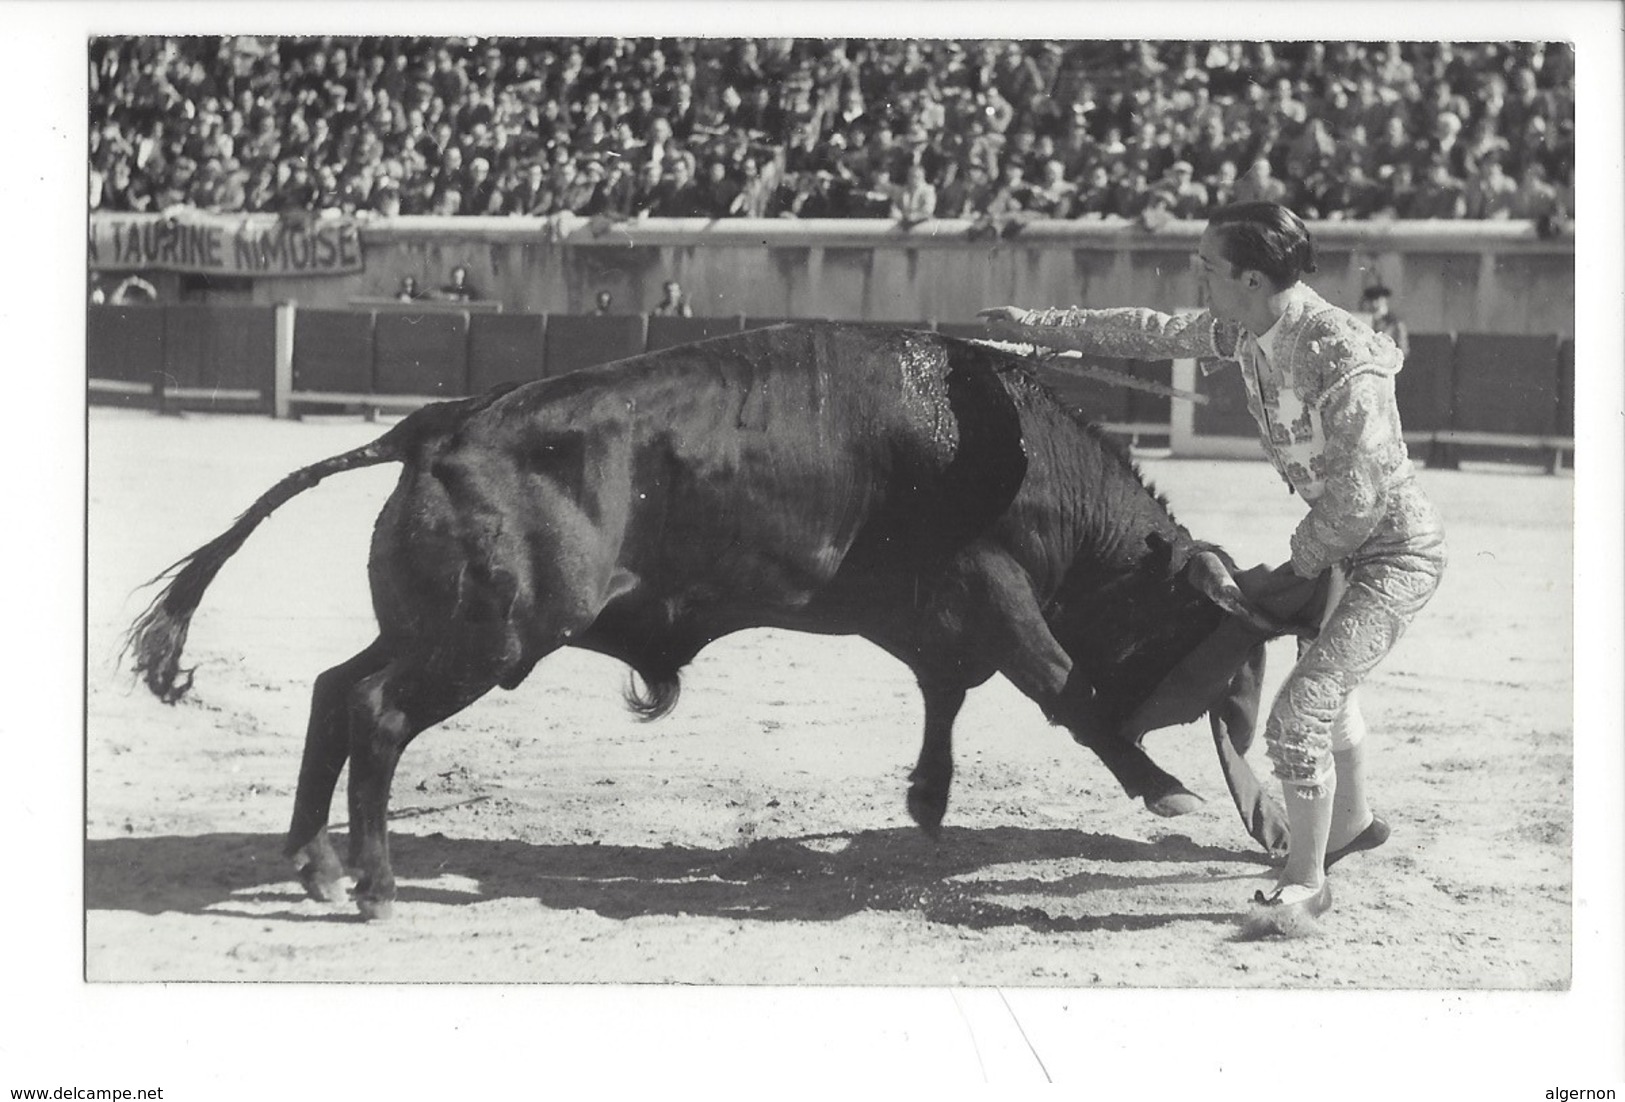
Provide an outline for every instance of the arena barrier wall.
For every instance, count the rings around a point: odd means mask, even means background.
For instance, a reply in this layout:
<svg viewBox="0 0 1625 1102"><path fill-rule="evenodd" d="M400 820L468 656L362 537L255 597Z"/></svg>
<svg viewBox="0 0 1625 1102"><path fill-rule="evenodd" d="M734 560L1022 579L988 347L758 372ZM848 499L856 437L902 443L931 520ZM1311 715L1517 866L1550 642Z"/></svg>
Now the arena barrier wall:
<svg viewBox="0 0 1625 1102"><path fill-rule="evenodd" d="M545 346L545 372L549 377L586 367L609 362L644 352L647 346L647 319L642 316L579 316L555 315L548 318Z"/></svg>
<svg viewBox="0 0 1625 1102"><path fill-rule="evenodd" d="M721 318L699 317L650 316L648 320L646 351L657 351L683 344L741 331L744 319L740 317L727 317Z"/></svg>
<svg viewBox="0 0 1625 1102"><path fill-rule="evenodd" d="M543 315L506 314L471 315L469 329L468 374L469 393L481 393L499 384L528 382L545 376L545 344L548 317Z"/></svg>
<svg viewBox="0 0 1625 1102"><path fill-rule="evenodd" d="M165 306L94 306L88 314L87 345L91 394L96 400L210 410L245 405L286 416L308 407L337 407L367 411L406 410L437 400L482 392L499 383L524 382L690 341L789 320L775 317L668 317L522 314L389 308L340 310L180 304ZM1553 335L1413 333L1410 355L1396 385L1412 452L1432 465L1451 466L1461 458L1521 456L1535 448L1554 470L1573 449L1574 344ZM1062 360L1040 366L1038 375L1066 400L1113 431L1152 445L1166 438L1174 455L1257 458L1259 451L1239 372L1229 367L1204 376L1193 359L1147 364L1091 356L1087 362L1203 395L1201 406L1124 388L1067 371ZM935 323L935 329L951 335L977 338L985 332L978 323Z"/></svg>
<svg viewBox="0 0 1625 1102"><path fill-rule="evenodd" d="M224 408L234 403L261 413L272 411L275 356L275 318L273 309L253 306L176 304L164 307L163 353L164 385L161 392L164 406Z"/></svg>
<svg viewBox="0 0 1625 1102"><path fill-rule="evenodd" d="M1558 430L1561 435L1572 437L1574 432L1575 418L1575 352L1573 339L1564 338L1559 343L1559 354L1558 419Z"/></svg>
<svg viewBox="0 0 1625 1102"><path fill-rule="evenodd" d="M651 219L614 224L579 219L449 218L423 216L371 220L361 227L364 270L338 275L253 278L208 291L212 299L269 305L294 299L308 308L383 307L405 275L427 288L437 286L461 263L487 301L478 308L530 314L587 314L600 290L628 309L652 310L665 279L678 278L701 315L752 317L833 317L906 322L920 317L969 322L983 306L1004 303L1173 306L1197 301L1198 281L1190 263L1204 222L1176 221L1154 231L1121 219L1032 223L1011 239L970 240L969 223L942 219L906 229L886 220ZM1312 222L1320 268L1309 281L1327 300L1353 309L1364 286L1379 281L1397 289L1395 307L1414 332L1574 333L1575 280L1572 229L1544 240L1529 221L1444 221Z"/></svg>
<svg viewBox="0 0 1625 1102"><path fill-rule="evenodd" d="M470 314L462 312L412 313L379 311L374 316L374 392L395 395L415 395L440 399L462 397L469 393L469 348Z"/></svg>
<svg viewBox="0 0 1625 1102"><path fill-rule="evenodd" d="M164 332L164 307L156 305L103 305L89 307L87 317L87 363L89 367L89 394L98 401L142 407L157 407L163 382Z"/></svg>

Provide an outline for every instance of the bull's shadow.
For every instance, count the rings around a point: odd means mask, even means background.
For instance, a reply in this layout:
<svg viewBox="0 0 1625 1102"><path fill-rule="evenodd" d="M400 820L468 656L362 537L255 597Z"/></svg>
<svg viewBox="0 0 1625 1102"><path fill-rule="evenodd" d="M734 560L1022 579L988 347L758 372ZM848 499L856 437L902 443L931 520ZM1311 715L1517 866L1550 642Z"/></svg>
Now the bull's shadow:
<svg viewBox="0 0 1625 1102"><path fill-rule="evenodd" d="M843 834L761 839L736 847L557 845L396 834L391 843L402 903L465 905L496 898L526 898L560 909L586 909L608 918L678 914L764 921L831 921L866 911L911 912L937 922L972 928L1016 926L1059 931L1143 929L1178 921L1233 922L1232 913L1075 914L1078 899L1097 891L1253 875L1266 859L1259 852L1202 845L1177 835L1151 843L1062 829L947 829L935 844L911 827ZM86 906L90 910L232 914L232 903L295 898L291 865L280 857L280 836L241 833L90 840L86 847ZM1167 866L1166 872L1100 870L1040 879L1023 872L1000 876L1002 868L1080 859L1106 864ZM258 919L351 921L354 913L337 906L326 912L291 906L278 915L255 910ZM446 873L478 885L475 892L422 884ZM1032 903L1053 896L1054 908Z"/></svg>

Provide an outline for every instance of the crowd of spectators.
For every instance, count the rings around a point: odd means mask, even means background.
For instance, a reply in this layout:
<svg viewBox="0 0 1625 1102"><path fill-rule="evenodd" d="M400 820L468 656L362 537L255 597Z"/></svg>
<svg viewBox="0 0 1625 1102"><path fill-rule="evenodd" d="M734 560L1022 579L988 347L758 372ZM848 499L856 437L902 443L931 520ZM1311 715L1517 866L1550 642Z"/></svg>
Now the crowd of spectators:
<svg viewBox="0 0 1625 1102"><path fill-rule="evenodd" d="M1189 219L1241 198L1282 200L1309 219L1533 219L1548 228L1574 215L1574 53L1567 43L1316 43L728 39L98 38L91 47L90 207L110 211L202 210L285 214L476 215L602 220L655 217L971 219L974 234L1014 233L1035 219Z"/></svg>

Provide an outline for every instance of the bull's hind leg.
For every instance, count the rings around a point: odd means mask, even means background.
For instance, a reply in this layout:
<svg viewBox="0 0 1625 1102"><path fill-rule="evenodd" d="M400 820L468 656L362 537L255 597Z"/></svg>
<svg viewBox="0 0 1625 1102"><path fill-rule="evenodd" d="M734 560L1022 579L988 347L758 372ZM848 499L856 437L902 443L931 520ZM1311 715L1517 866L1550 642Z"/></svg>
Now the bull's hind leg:
<svg viewBox="0 0 1625 1102"><path fill-rule="evenodd" d="M298 864L300 878L311 897L334 903L348 897L342 882L343 868L328 837L327 826L336 782L349 754L349 696L359 680L382 669L390 658L380 639L345 662L322 673L316 679L293 812L284 852Z"/></svg>
<svg viewBox="0 0 1625 1102"><path fill-rule="evenodd" d="M380 671L362 679L351 694L349 806L350 812L350 862L356 871L356 902L364 918L388 918L397 891L388 853L387 818L390 789L401 754L416 735L462 710L485 694L501 680L506 668L500 663L479 664L468 659L448 659L449 648L426 660L416 657L393 660Z"/></svg>

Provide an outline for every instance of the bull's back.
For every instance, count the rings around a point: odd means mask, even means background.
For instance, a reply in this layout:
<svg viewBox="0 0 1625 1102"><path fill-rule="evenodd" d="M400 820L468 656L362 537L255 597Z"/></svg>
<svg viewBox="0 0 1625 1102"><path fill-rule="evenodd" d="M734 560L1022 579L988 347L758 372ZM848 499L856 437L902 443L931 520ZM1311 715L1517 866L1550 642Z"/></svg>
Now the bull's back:
<svg viewBox="0 0 1625 1102"><path fill-rule="evenodd" d="M1016 493L1024 463L1019 425L998 380L987 364L968 362L973 346L928 333L824 324L784 326L718 338L522 386L468 421L457 442L513 465L517 485L534 478L557 490L597 531L620 568L647 590L702 598L710 594L790 608L804 603L836 577L856 547L907 548L912 534L989 521ZM518 517L517 524L552 523L544 517Z"/></svg>

